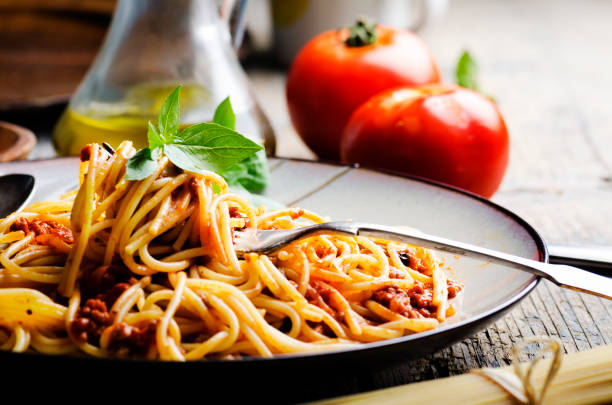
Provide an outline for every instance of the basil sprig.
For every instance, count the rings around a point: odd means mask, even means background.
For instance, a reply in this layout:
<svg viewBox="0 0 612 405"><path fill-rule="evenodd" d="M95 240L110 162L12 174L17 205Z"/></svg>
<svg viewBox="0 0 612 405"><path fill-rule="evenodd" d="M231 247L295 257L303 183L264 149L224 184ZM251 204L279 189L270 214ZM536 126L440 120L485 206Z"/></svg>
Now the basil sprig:
<svg viewBox="0 0 612 405"><path fill-rule="evenodd" d="M257 152L263 151L263 147L235 131L235 116L228 97L216 109L212 123L195 124L179 132L180 113L179 98L181 86L178 86L165 100L160 111L157 126L150 122L148 126L148 135L149 147L142 149L129 159L126 166L126 180L141 180L153 174L158 166L157 160L162 152L179 168L190 172L214 171L224 176L230 185L234 183L240 184L250 191L259 191L265 184L259 189L253 185L261 185L262 178L267 185L267 165L263 168L258 166L256 177L259 181L251 181L249 169L254 167L252 160L261 160L261 157L255 158ZM265 164L265 153L262 158ZM223 174L227 169L227 175Z"/></svg>
<svg viewBox="0 0 612 405"><path fill-rule="evenodd" d="M459 86L477 91L479 91L478 76L478 67L476 62L473 58L468 51L464 51L457 63L456 70L456 82Z"/></svg>

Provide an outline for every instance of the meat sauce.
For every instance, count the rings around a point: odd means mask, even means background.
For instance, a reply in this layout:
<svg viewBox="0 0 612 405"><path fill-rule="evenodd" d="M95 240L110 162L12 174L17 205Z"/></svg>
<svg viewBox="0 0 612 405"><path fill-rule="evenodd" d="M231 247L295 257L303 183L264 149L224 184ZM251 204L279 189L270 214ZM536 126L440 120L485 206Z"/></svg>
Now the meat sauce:
<svg viewBox="0 0 612 405"><path fill-rule="evenodd" d="M396 313L409 318L435 318L437 309L433 302L433 284L415 281L411 289L403 289L393 286L384 287L374 292L371 299L386 307ZM344 322L344 313L335 309L331 302L332 289L325 283L313 279L307 289L305 296L309 303L323 309L339 322ZM448 298L452 299L461 291L464 286L460 283L448 278ZM317 324L309 322L313 329L328 336L333 337L333 332L322 322ZM397 271L390 274L390 278L405 278L404 272Z"/></svg>
<svg viewBox="0 0 612 405"><path fill-rule="evenodd" d="M75 318L72 322L70 326L72 334L81 342L87 342L94 345L98 345L100 336L104 329L112 324L113 319L108 311L106 303L102 300L93 298L87 300L83 306L79 309Z"/></svg>
<svg viewBox="0 0 612 405"><path fill-rule="evenodd" d="M110 308L116 300L130 285L134 284L137 280L132 277L132 273L126 267L115 265L101 266L92 270L84 270L80 282L82 299L93 298L97 298L102 300Z"/></svg>
<svg viewBox="0 0 612 405"><path fill-rule="evenodd" d="M417 257L412 255L408 251L404 251L399 253L399 257L402 263L406 266L411 268L424 274L430 274L431 272L429 268L424 264L422 260Z"/></svg>
<svg viewBox="0 0 612 405"><path fill-rule="evenodd" d="M247 216L239 211L238 207L232 206L233 207L229 207L229 214L230 218L235 218L244 219L244 226L239 228L233 228L233 230L238 231L244 230L248 225L249 220Z"/></svg>
<svg viewBox="0 0 612 405"><path fill-rule="evenodd" d="M332 292L330 288L324 283L317 280L313 280L307 288L305 296L309 303L319 307L328 313L337 320L343 320L344 314L332 308L329 304L330 300L330 296Z"/></svg>
<svg viewBox="0 0 612 405"><path fill-rule="evenodd" d="M35 242L42 245L46 245L61 251L69 249L69 245L75 242L71 229L52 220L46 220L37 218L32 220L21 217L16 220L11 226L11 231L23 231L26 235L33 232L35 235Z"/></svg>
<svg viewBox="0 0 612 405"><path fill-rule="evenodd" d="M408 318L432 318L436 317L436 306L432 303L433 287L430 283L426 284L416 280L413 287L409 289L403 289L393 286L388 286L380 289L373 293L372 299L392 311ZM454 298L459 291L463 288L463 285L453 280L447 279L448 291L448 298Z"/></svg>
<svg viewBox="0 0 612 405"><path fill-rule="evenodd" d="M117 299L132 285L138 281L131 276L130 270L120 266L102 266L90 271L84 271L81 281L81 291L85 304L78 310L75 318L72 322L70 327L73 334L79 341L99 345L100 337L103 331L114 323L114 315L110 310ZM157 321L148 321L132 325L121 322L114 326L111 335L109 350L116 352L123 352L127 351L129 355L142 356L147 354L154 343Z"/></svg>
<svg viewBox="0 0 612 405"><path fill-rule="evenodd" d="M309 303L322 309L333 317L337 322L343 322L344 317L344 313L335 309L330 305L330 301L332 290L324 283L317 280L312 280L306 291L305 296ZM335 337L334 332L323 322L314 322L308 321L309 325L316 331L329 337Z"/></svg>
<svg viewBox="0 0 612 405"><path fill-rule="evenodd" d="M80 161L82 162L86 162L90 160L93 146L90 144L88 144L83 147L80 152Z"/></svg>
<svg viewBox="0 0 612 405"><path fill-rule="evenodd" d="M376 291L373 295L373 300L388 308L392 311L409 318L435 317L435 309L432 304L432 299L431 288L425 288L422 283L416 281L414 287L408 290L404 290L394 286L388 286Z"/></svg>
<svg viewBox="0 0 612 405"><path fill-rule="evenodd" d="M111 343L109 349L116 352L127 351L127 355L146 356L155 342L156 331L158 320L153 320L131 325L121 322L114 327L111 338Z"/></svg>

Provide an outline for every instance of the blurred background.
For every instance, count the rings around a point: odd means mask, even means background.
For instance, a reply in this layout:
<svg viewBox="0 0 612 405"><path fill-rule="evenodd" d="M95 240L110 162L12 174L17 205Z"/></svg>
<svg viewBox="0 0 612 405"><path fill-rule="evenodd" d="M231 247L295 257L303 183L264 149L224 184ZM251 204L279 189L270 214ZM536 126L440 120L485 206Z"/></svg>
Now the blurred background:
<svg viewBox="0 0 612 405"><path fill-rule="evenodd" d="M232 8L226 15L239 63L248 76L251 95L256 99L273 130L276 155L283 157L315 158L293 129L286 107L285 86L286 73L293 57L307 39L321 31L348 25L359 15L369 15L383 23L413 29L429 47L440 65L444 80L453 82L456 63L463 51L468 50L478 64L480 87L495 99L506 121L511 138L510 163L501 187L493 199L517 210L536 223L555 220L537 214L543 210L573 210L570 223L544 225L550 231L571 225L584 242L612 242L612 231L591 233L589 223L598 220L582 213L597 209L601 216L612 218L610 192L612 185L612 104L610 93L612 86L612 32L609 21L612 11L612 2L597 0L428 0L419 1L383 0L251 0L245 1L216 2L219 9ZM38 142L29 155L30 160L56 156L51 140L53 129L95 58L107 32L116 4L115 0L0 0L0 119L25 126L37 134ZM151 53L164 44L152 42ZM560 232L553 237L562 238L568 232Z"/></svg>

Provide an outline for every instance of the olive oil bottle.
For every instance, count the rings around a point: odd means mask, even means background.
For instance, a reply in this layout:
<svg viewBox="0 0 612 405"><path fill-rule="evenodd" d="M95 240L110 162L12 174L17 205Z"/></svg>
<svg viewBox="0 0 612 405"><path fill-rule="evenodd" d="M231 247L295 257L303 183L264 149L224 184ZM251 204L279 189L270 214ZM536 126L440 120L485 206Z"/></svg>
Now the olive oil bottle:
<svg viewBox="0 0 612 405"><path fill-rule="evenodd" d="M147 145L147 124L149 120L155 124L163 101L178 84L182 85L180 98L182 127L212 120L216 106L229 95L236 118L236 130L255 141L263 144L269 156L275 153L275 142L273 129L259 105L232 46L227 20L221 20L216 0L138 0L119 0L106 38L96 59L54 129L53 142L58 155L77 155L85 144L106 142L115 147L123 140L131 140L138 149Z"/></svg>
<svg viewBox="0 0 612 405"><path fill-rule="evenodd" d="M175 88L169 84L145 85L137 85L127 90L124 97L117 101L93 101L89 100L84 103L77 98L68 107L54 128L53 141L57 153L61 155L78 155L81 148L87 144L106 142L115 148L124 140L131 140L136 148L142 148L148 144L147 135L147 127L149 121L155 122L164 99ZM208 117L200 117L200 106L209 104L207 91L197 84L186 84L181 91L182 118L192 118L194 123L205 121ZM182 124L183 128L190 124Z"/></svg>
<svg viewBox="0 0 612 405"><path fill-rule="evenodd" d="M133 89L123 102L111 103L95 103L93 107L77 110L69 105L54 128L53 143L57 153L61 155L78 155L82 147L90 143L100 143L105 142L116 148L123 140L131 140L138 150L148 145L147 130L149 120L155 124L162 102L173 89L168 86L158 86L154 92L148 85L146 91L140 87ZM236 110L236 129L244 135L264 145L267 155L273 155L275 151L275 138L271 127L267 119L255 103L250 110L244 111ZM210 121L214 113L213 109L202 115L199 107L206 103L203 89L187 85L181 89L181 130L195 123Z"/></svg>

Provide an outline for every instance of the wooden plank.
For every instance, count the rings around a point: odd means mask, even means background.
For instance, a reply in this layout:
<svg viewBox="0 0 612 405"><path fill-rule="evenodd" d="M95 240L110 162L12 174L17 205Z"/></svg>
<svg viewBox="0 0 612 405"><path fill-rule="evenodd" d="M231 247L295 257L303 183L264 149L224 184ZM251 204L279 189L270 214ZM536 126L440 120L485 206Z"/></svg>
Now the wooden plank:
<svg viewBox="0 0 612 405"><path fill-rule="evenodd" d="M578 351L590 349L591 347L581 326L580 322L572 308L572 305L568 299L566 291L550 283L546 282L546 286L551 296L553 297L555 304L568 328L574 343Z"/></svg>
<svg viewBox="0 0 612 405"><path fill-rule="evenodd" d="M522 316L528 326L530 330L531 335L547 335L546 327L543 322L530 297L528 297L522 301L520 307L522 314Z"/></svg>
<svg viewBox="0 0 612 405"><path fill-rule="evenodd" d="M583 299L586 309L593 320L595 325L598 329L603 340L604 344L612 344L612 319L604 306L601 298L596 297L586 294L582 294L581 297Z"/></svg>
<svg viewBox="0 0 612 405"><path fill-rule="evenodd" d="M502 349L503 344L502 344L500 335L499 331L497 327L497 323L488 328L485 333L490 343L490 350L494 358L493 367L497 367L507 365L506 356Z"/></svg>
<svg viewBox="0 0 612 405"><path fill-rule="evenodd" d="M587 308L585 301L585 294L575 292L566 290L565 292L566 296L571 296L572 308L591 348L604 345L606 344L606 340L602 334L591 314Z"/></svg>
<svg viewBox="0 0 612 405"><path fill-rule="evenodd" d="M523 312L520 305L516 310L512 311L510 315L516 324L519 334L516 338L516 342L515 345L525 339L534 335L527 322L524 317ZM531 351L525 351L520 354L519 361L525 361L530 360L531 355Z"/></svg>
<svg viewBox="0 0 612 405"><path fill-rule="evenodd" d="M546 330L544 334L550 336L559 338L559 334L555 325L550 315L546 306L542 300L539 293L542 289L537 289L530 295L529 299L532 300L534 307L537 308L539 318L540 318Z"/></svg>
<svg viewBox="0 0 612 405"><path fill-rule="evenodd" d="M540 286L537 292L545 308L555 326L558 334L557 335L563 343L565 351L569 353L577 351L578 349L567 324L560 310L557 302L553 296L549 292L547 284L550 282L546 281L543 281Z"/></svg>
<svg viewBox="0 0 612 405"><path fill-rule="evenodd" d="M602 305L606 310L607 316L604 316L604 319L609 321L605 325L609 328L606 330L610 331L609 327L612 327L612 320L611 322L612 314L612 300L607 300L602 298L598 298L602 304ZM608 334L608 336L612 336L612 334Z"/></svg>
<svg viewBox="0 0 612 405"><path fill-rule="evenodd" d="M436 372L437 378L443 377L447 377L451 375L451 365L448 360L453 360L451 348L446 348L437 352L432 356L433 366Z"/></svg>
<svg viewBox="0 0 612 405"><path fill-rule="evenodd" d="M472 339L472 343L479 359L480 367L499 367L500 365L498 360L495 356L495 351L493 350L491 341L489 339L489 328L483 331L476 334Z"/></svg>
<svg viewBox="0 0 612 405"><path fill-rule="evenodd" d="M501 352L501 360L500 365L507 365L511 363L512 359L512 349L511 351L512 343L507 326L504 320L498 320L495 324L495 329L499 338L499 340L496 345L496 349Z"/></svg>

